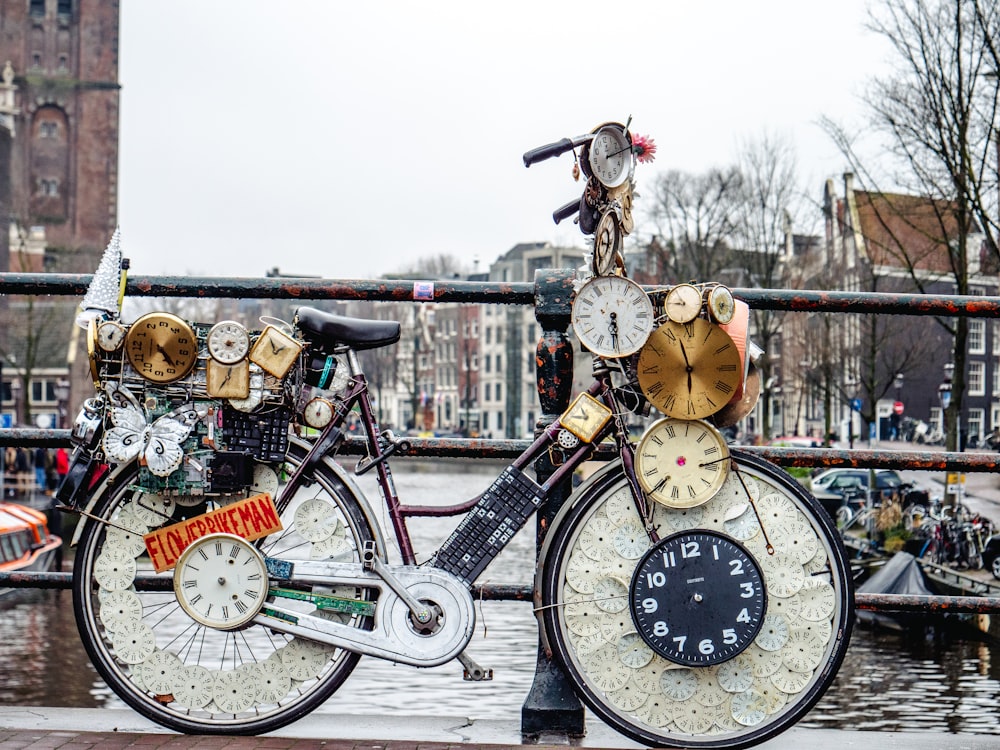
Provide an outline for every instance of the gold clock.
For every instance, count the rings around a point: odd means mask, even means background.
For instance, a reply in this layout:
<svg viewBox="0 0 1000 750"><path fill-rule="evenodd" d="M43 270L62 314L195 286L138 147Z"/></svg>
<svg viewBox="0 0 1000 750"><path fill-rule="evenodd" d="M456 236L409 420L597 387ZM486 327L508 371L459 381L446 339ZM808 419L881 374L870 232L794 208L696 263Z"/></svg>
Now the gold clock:
<svg viewBox="0 0 1000 750"><path fill-rule="evenodd" d="M215 398L223 398L244 399L250 395L250 382L249 363L246 359L230 364L225 364L214 359L209 359L206 363L206 391L209 396Z"/></svg>
<svg viewBox="0 0 1000 750"><path fill-rule="evenodd" d="M164 312L155 312L141 316L130 326L125 338L125 355L132 367L148 380L158 383L169 383L185 377L196 365L198 350L198 343L196 335L190 325L176 315Z"/></svg>
<svg viewBox="0 0 1000 750"><path fill-rule="evenodd" d="M258 365L264 370L275 377L282 378L288 371L300 353L302 347L300 343L290 336L272 325L268 325L262 332L250 351L249 356L250 361Z"/></svg>
<svg viewBox="0 0 1000 750"><path fill-rule="evenodd" d="M723 408L734 396L742 380L742 371L740 355L731 337L717 325L702 318L696 318L686 323L666 322L653 332L640 352L638 363L638 378L641 389L646 398L666 416L682 419L700 419L713 414Z"/></svg>
<svg viewBox="0 0 1000 750"><path fill-rule="evenodd" d="M672 508L690 508L707 502L720 490L729 473L729 449L720 432L704 421L664 418L650 425L639 441L635 457L637 478L646 494L657 502Z"/></svg>

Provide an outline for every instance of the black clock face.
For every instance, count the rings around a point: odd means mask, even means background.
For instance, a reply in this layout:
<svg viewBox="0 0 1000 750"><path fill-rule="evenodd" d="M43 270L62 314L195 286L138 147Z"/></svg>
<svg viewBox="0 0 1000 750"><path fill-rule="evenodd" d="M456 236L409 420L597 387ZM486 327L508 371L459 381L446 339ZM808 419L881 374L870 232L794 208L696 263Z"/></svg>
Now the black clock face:
<svg viewBox="0 0 1000 750"><path fill-rule="evenodd" d="M670 661L687 666L711 666L734 658L750 645L761 628L767 604L764 581L759 566L743 546L721 534L701 530L679 533L663 539L646 552L635 571L630 588L630 610L638 632L654 651Z"/></svg>

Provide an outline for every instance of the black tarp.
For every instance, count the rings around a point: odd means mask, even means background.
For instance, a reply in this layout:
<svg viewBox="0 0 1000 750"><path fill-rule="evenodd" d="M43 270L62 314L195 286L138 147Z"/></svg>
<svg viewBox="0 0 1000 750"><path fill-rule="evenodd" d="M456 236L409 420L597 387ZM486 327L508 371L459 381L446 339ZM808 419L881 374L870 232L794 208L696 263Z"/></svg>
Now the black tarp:
<svg viewBox="0 0 1000 750"><path fill-rule="evenodd" d="M915 557L907 552L898 552L873 575L857 587L857 592L887 594L899 594L929 596L937 594L928 581ZM901 613L886 614L868 610L858 610L857 619L859 623L866 625L899 629L908 625L924 623L925 616L921 614Z"/></svg>

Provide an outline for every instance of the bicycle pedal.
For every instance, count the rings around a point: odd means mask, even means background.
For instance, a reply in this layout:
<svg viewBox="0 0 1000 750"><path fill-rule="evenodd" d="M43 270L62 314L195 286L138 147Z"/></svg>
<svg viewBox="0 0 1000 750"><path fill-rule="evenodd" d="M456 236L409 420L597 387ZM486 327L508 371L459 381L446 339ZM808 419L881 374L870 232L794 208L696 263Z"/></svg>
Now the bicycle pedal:
<svg viewBox="0 0 1000 750"><path fill-rule="evenodd" d="M472 673L467 669L463 669L463 681L493 681L494 670L492 668L480 669Z"/></svg>

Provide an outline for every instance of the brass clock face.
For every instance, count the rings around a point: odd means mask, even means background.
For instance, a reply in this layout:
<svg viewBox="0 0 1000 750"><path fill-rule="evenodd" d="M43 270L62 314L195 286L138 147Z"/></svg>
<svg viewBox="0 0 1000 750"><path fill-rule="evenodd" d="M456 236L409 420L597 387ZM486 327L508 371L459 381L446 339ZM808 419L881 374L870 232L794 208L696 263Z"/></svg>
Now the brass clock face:
<svg viewBox="0 0 1000 750"><path fill-rule="evenodd" d="M672 508L688 508L700 505L713 498L726 480L729 470L729 449L721 433L709 424L699 420L684 420L664 418L650 425L639 441L635 458L637 477L642 488L651 499Z"/></svg>
<svg viewBox="0 0 1000 750"><path fill-rule="evenodd" d="M741 360L736 345L728 334L716 325L700 317L685 323L666 322L653 332L639 354L638 367L639 384L646 398L666 416L682 419L700 419L711 415L723 408L734 396L742 378Z"/></svg>
<svg viewBox="0 0 1000 750"><path fill-rule="evenodd" d="M249 363L246 359L232 364L225 364L210 358L206 363L206 390L208 395L213 398L244 399L250 395L250 382Z"/></svg>
<svg viewBox="0 0 1000 750"><path fill-rule="evenodd" d="M198 341L193 329L185 321L173 314L162 312L154 312L142 316L131 325L125 337L125 355L131 365L145 378L155 383L169 383L185 377L197 363Z"/></svg>
<svg viewBox="0 0 1000 750"><path fill-rule="evenodd" d="M286 374L298 356L302 347L300 343L290 336L277 328L269 325L262 332L250 351L249 359L271 375L280 378Z"/></svg>
<svg viewBox="0 0 1000 750"><path fill-rule="evenodd" d="M707 301L709 313L713 321L720 324L727 324L732 321L735 313L735 300L730 289L722 285L711 288L708 294Z"/></svg>

